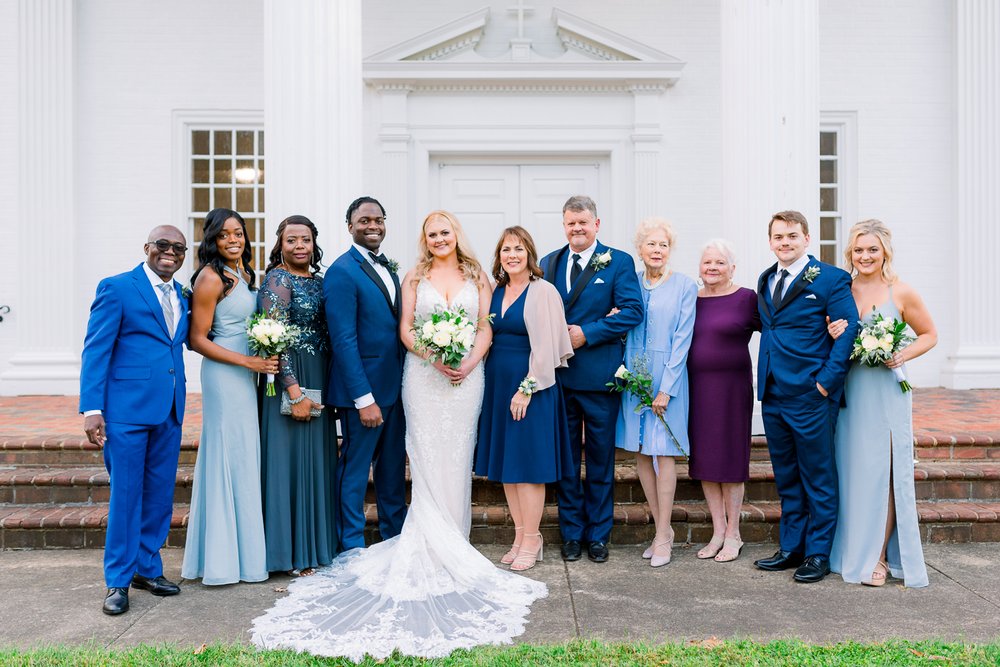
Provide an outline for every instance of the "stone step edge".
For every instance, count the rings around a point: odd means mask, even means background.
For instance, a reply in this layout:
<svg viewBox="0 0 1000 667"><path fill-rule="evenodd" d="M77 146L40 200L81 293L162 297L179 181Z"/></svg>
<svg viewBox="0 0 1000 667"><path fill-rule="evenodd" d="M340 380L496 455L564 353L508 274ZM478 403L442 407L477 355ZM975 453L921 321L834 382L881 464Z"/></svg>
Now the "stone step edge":
<svg viewBox="0 0 1000 667"><path fill-rule="evenodd" d="M106 527L108 505L43 507L33 506L12 506L0 507L0 529L7 530L52 529L97 529ZM1000 502L944 502L922 501L916 504L920 523L951 523L955 522L1000 523ZM780 504L776 502L762 502L742 505L741 521L751 523L776 523L780 516ZM512 525L504 504L472 507L472 525L499 527ZM645 502L614 506L614 521L616 525L649 525L652 521ZM699 523L710 521L710 515L704 503L675 503L672 518L674 522ZM170 528L185 528L190 509L188 505L175 505ZM543 525L556 525L558 517L558 508L554 505L546 505L543 515ZM377 516L373 505L366 508L366 517L369 524L374 524Z"/></svg>
<svg viewBox="0 0 1000 667"><path fill-rule="evenodd" d="M42 437L19 437L0 435L0 450L51 450L98 451L99 448L80 436L64 434L54 436ZM927 434L917 434L914 438L914 447L920 449L930 449L944 447L970 448L977 447L992 447L1000 445L1000 434L990 435L961 434L948 436L934 436ZM200 438L184 438L181 443L181 450L197 450ZM752 447L759 450L767 448L765 436L752 436ZM1000 452L996 455L1000 459Z"/></svg>
<svg viewBox="0 0 1000 667"><path fill-rule="evenodd" d="M108 486L110 477L103 467L91 466L32 466L16 465L8 468L0 466L0 486ZM1000 481L1000 462L984 461L938 462L917 462L914 468L914 481ZM750 462L750 482L765 482L775 480L770 462ZM620 463L616 466L615 477L616 482L633 483L639 481L635 466L628 463ZM194 465L178 466L176 486L192 486L194 475ZM678 481L691 481L687 464L677 464ZM485 478L473 476L474 481L485 483Z"/></svg>

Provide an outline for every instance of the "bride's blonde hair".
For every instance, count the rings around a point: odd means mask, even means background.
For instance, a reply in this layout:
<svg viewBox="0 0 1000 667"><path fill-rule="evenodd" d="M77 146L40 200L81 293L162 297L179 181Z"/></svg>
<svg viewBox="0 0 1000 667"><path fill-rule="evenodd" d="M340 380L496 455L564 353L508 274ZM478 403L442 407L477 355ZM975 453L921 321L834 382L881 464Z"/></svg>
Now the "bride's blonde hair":
<svg viewBox="0 0 1000 667"><path fill-rule="evenodd" d="M452 213L442 210L436 210L429 213L423 222L418 243L418 254L417 261L414 271L414 282L427 277L433 260L433 256L427 244L426 237L427 226L432 222L443 221L449 225L454 233L456 240L456 252L461 272L467 280L471 280L480 286L482 269L472 250L462 227L458 220Z"/></svg>

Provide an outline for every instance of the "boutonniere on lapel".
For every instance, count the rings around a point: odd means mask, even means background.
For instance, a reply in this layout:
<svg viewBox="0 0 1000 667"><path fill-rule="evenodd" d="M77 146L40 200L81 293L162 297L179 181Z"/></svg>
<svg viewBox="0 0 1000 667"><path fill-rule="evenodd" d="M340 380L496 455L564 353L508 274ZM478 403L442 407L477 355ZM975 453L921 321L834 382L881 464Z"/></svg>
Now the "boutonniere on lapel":
<svg viewBox="0 0 1000 667"><path fill-rule="evenodd" d="M190 300L193 295L192 291L188 286L183 286L181 290L181 295L185 300Z"/></svg>
<svg viewBox="0 0 1000 667"><path fill-rule="evenodd" d="M803 280L809 283L813 283L813 282L819 275L821 271L821 268L817 266L811 266L806 269L803 275Z"/></svg>
<svg viewBox="0 0 1000 667"><path fill-rule="evenodd" d="M400 266L397 260L391 258L387 258L386 268L392 273L399 273Z"/></svg>
<svg viewBox="0 0 1000 667"><path fill-rule="evenodd" d="M608 250L603 253L594 255L591 260L590 265L595 272L599 271L607 267L612 262L612 254L611 250Z"/></svg>

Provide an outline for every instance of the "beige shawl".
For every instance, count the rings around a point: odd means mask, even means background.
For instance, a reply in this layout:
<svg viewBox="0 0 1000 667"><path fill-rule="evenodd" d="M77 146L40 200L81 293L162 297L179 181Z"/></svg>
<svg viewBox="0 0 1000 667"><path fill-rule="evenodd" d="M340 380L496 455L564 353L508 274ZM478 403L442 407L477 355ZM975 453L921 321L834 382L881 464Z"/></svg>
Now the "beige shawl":
<svg viewBox="0 0 1000 667"><path fill-rule="evenodd" d="M556 288L551 283L538 278L529 284L525 298L524 319L530 343L529 374L537 380L537 390L545 389L555 384L555 368L568 367L567 361L574 353L570 340L566 323L563 302Z"/></svg>

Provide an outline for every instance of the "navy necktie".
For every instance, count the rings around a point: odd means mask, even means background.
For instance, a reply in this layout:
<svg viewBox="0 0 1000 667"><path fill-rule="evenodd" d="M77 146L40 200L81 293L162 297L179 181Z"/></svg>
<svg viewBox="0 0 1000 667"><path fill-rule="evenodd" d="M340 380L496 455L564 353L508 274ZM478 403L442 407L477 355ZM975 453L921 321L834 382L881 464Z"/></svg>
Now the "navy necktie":
<svg viewBox="0 0 1000 667"><path fill-rule="evenodd" d="M570 274L570 278L571 286L574 285L582 273L583 270L579 262L582 257L578 254L573 253L572 257L573 261L571 268Z"/></svg>
<svg viewBox="0 0 1000 667"><path fill-rule="evenodd" d="M786 269L781 269L772 297L773 304L775 308L780 307L781 303L786 279L789 273Z"/></svg>

